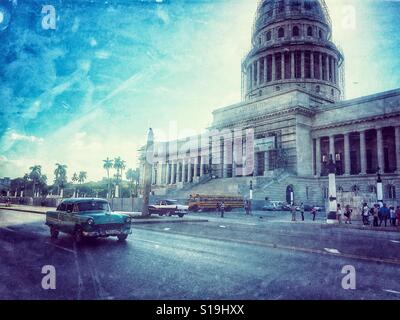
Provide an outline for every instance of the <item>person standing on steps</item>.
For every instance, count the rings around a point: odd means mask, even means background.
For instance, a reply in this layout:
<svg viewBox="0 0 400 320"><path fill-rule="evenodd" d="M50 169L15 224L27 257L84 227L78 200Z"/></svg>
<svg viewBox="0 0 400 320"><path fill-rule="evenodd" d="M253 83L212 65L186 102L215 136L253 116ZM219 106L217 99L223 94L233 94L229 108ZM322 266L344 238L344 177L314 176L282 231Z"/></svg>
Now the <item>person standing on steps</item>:
<svg viewBox="0 0 400 320"><path fill-rule="evenodd" d="M290 221L295 222L296 220L296 205L295 207L294 202L291 206L291 208L292 220Z"/></svg>
<svg viewBox="0 0 400 320"><path fill-rule="evenodd" d="M305 208L303 203L301 203L300 208L300 209L302 220L303 222L305 220L304 217Z"/></svg>
<svg viewBox="0 0 400 320"><path fill-rule="evenodd" d="M220 208L221 218L224 218L225 205L224 202L221 202L220 206L219 210Z"/></svg>
<svg viewBox="0 0 400 320"><path fill-rule="evenodd" d="M313 221L315 221L316 217L317 210L315 206L313 204L311 211L312 216L313 214Z"/></svg>

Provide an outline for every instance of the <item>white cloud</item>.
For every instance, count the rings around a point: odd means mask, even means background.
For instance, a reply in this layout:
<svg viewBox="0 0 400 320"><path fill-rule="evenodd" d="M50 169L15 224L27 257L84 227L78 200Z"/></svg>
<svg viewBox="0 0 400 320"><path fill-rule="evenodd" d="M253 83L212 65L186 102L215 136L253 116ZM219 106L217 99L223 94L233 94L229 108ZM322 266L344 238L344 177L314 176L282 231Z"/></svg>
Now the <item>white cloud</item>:
<svg viewBox="0 0 400 320"><path fill-rule="evenodd" d="M44 142L44 139L31 135L25 135L15 132L11 132L9 136L9 139L14 142L20 141L36 143L40 143L39 144Z"/></svg>

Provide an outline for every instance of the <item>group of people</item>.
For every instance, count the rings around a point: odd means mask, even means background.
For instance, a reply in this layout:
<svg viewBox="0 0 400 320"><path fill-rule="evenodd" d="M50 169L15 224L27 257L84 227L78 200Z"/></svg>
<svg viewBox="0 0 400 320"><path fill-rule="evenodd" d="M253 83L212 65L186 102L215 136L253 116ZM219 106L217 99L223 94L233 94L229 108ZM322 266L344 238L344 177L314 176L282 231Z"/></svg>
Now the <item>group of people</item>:
<svg viewBox="0 0 400 320"><path fill-rule="evenodd" d="M395 206L388 207L385 203L382 205L378 204L374 204L371 208L364 202L362 209L362 219L364 225L370 225L370 217L374 218L372 223L374 227L380 227L384 222L385 228L387 225L389 220L391 226L400 226L400 205L395 210Z"/></svg>
<svg viewBox="0 0 400 320"><path fill-rule="evenodd" d="M302 221L305 221L305 214L304 216L305 211L305 207L303 203L301 203L299 207L295 206L294 202L291 206L290 210L292 215L292 221L296 221L296 214L299 209L300 212ZM315 221L317 212L318 211L316 207L314 206L312 206L310 212L312 216L312 220Z"/></svg>

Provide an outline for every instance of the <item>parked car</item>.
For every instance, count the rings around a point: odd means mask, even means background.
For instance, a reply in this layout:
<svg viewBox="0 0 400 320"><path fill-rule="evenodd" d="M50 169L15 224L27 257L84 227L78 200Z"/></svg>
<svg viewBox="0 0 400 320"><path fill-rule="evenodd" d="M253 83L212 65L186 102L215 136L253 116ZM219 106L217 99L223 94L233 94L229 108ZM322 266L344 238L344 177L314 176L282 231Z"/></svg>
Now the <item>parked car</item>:
<svg viewBox="0 0 400 320"><path fill-rule="evenodd" d="M268 201L266 205L261 209L264 211L288 211L290 210L290 206L280 201Z"/></svg>
<svg viewBox="0 0 400 320"><path fill-rule="evenodd" d="M168 215L168 216L177 215L181 217L188 213L189 207L190 206L179 204L177 200L159 200L153 205L149 205L148 207L150 216L152 214L158 214L159 216Z"/></svg>
<svg viewBox="0 0 400 320"><path fill-rule="evenodd" d="M46 212L46 223L49 227L51 236L54 239L58 238L59 232L67 233L72 235L76 243L81 242L83 238L88 237L92 238L116 236L120 241L124 241L131 232L131 225L132 221L130 216L125 214L112 212L108 201L104 199L73 198L75 199L67 199L61 202L55 211L50 211Z"/></svg>

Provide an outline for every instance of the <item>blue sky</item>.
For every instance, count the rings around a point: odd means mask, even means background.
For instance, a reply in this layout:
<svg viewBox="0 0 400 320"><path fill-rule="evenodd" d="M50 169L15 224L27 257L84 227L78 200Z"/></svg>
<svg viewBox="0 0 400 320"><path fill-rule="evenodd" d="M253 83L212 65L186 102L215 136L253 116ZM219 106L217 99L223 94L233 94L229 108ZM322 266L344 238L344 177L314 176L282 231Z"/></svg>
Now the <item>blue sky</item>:
<svg viewBox="0 0 400 320"><path fill-rule="evenodd" d="M51 180L55 162L68 164L68 175L81 170L87 171L89 180L100 179L104 174L101 160L110 157L120 156L127 161L128 167L135 167L138 147L143 144L148 126L155 128L156 136L161 139L174 138L164 134L173 126L183 136L198 132L211 122L211 112L218 107L223 107L240 101L240 61L250 47L251 26L257 4L257 0L164 0L161 4L154 1L116 0L103 1L77 0L0 0L0 58L0 176L16 177L28 171L28 167L34 164L41 164ZM347 99L400 87L399 30L400 3L387 1L327 0L334 26L334 40L344 49L346 61L346 87ZM43 16L41 9L43 4L54 5L57 15L56 30L44 30L41 24Z"/></svg>

